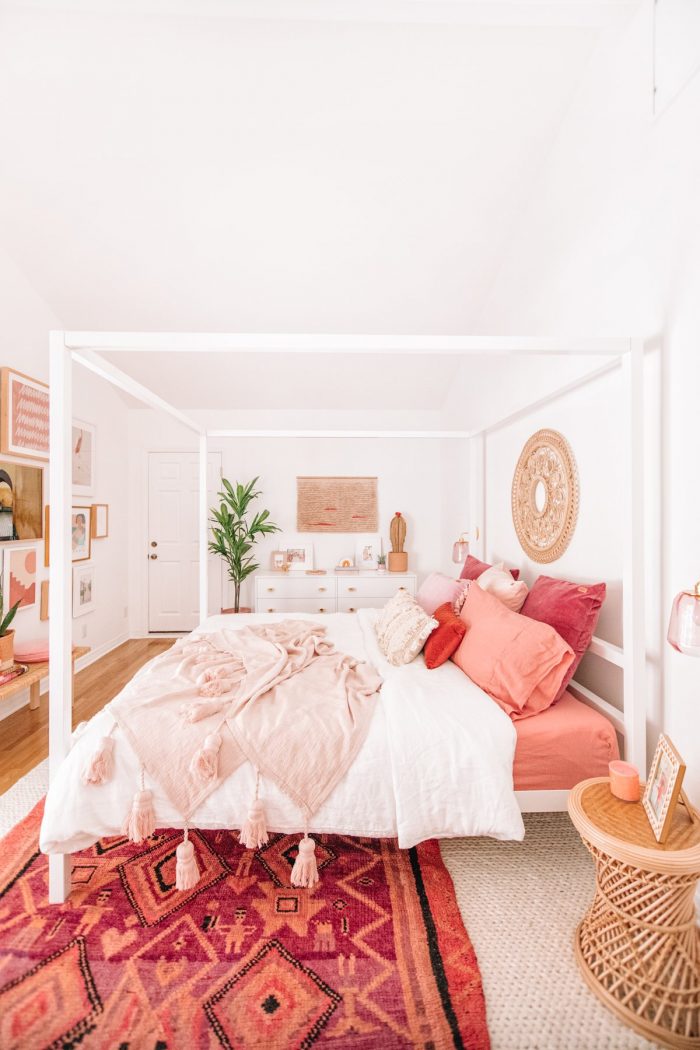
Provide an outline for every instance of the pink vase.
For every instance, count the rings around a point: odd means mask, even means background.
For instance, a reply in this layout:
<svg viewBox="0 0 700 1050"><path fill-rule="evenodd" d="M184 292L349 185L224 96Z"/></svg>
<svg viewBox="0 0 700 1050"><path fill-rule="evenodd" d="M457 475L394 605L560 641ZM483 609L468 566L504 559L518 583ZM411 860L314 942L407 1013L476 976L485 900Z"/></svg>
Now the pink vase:
<svg viewBox="0 0 700 1050"><path fill-rule="evenodd" d="M674 600L668 630L667 639L671 646L679 652L689 655L700 657L700 582L698 580L693 591L685 591L678 594Z"/></svg>

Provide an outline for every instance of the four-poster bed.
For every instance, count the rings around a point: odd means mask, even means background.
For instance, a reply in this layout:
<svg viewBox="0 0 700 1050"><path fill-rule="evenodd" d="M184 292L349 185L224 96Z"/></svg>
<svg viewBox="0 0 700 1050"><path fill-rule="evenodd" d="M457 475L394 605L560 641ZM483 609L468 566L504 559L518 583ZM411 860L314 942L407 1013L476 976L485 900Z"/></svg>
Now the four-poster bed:
<svg viewBox="0 0 700 1050"><path fill-rule="evenodd" d="M569 693L605 715L623 739L627 758L642 768L646 765L646 729L642 527L643 425L642 385L643 347L641 342L626 339L570 340L469 337L255 335L53 332L50 339L51 391L51 440L50 457L52 576L50 603L50 674L49 753L51 781L69 752L71 733L71 668L70 549L72 369L73 360L149 406L170 414L197 436L200 460L199 487L199 617L203 624L208 612L207 542L209 513L206 482L206 469L209 439L252 437L290 438L294 437L362 439L378 438L467 440L470 447L470 516L480 533L475 552L484 559L488 555L486 507L486 446L488 434L609 370L622 367L625 394L624 435L626 489L624 493L623 648L594 637L589 652L623 670L623 711L584 687L571 683ZM188 352L213 352L385 354L399 355L436 353L463 356L491 354L519 356L558 355L606 357L606 363L525 408L480 430L365 431L207 429L100 356L99 351ZM518 791L517 799L522 811L546 811L566 808L566 790ZM64 901L70 889L70 854L50 854L50 901Z"/></svg>

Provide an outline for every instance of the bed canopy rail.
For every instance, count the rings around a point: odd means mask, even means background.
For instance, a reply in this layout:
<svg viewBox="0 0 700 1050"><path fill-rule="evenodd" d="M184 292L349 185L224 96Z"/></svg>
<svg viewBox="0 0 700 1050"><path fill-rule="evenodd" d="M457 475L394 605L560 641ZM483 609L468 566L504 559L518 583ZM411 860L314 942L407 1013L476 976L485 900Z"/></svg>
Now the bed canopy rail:
<svg viewBox="0 0 700 1050"><path fill-rule="evenodd" d="M177 333L142 333L55 331L50 333L50 460L52 583L50 592L49 765L51 780L69 750L72 726L71 625L71 550L69 520L71 503L72 364L79 364L145 404L175 418L198 437L199 465L199 619L205 619L208 610L207 541L208 536L207 459L209 438L263 437L274 438L419 438L468 440L470 449L470 502L473 524L480 526L480 552L486 551L485 449L489 432L620 365L625 379L625 420L626 486L623 511L627 528L623 572L623 648L595 637L590 651L624 671L623 713L584 687L572 683L572 693L604 712L624 738L627 757L641 768L646 766L645 732L646 728L643 555L643 466L642 341L624 338L545 338L434 336ZM99 351L164 353L183 352L224 352L344 354L425 354L534 356L538 355L607 357L608 361L574 381L482 430L286 430L205 429L201 424L101 356ZM65 900L70 891L71 857L52 854L49 858L49 899L56 904ZM566 792L518 792L522 810L565 809Z"/></svg>

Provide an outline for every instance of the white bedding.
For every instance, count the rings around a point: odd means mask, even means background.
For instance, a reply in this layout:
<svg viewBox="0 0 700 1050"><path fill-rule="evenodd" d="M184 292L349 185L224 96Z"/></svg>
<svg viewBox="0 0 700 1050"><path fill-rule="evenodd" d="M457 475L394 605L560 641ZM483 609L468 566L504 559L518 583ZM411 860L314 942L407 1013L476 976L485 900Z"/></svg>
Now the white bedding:
<svg viewBox="0 0 700 1050"><path fill-rule="evenodd" d="M512 767L517 733L507 715L450 661L439 669L427 670L422 657L399 669L388 664L379 650L374 631L377 610L361 609L357 614L339 613L323 617L328 636L339 650L370 661L385 679L366 740L350 770L311 820L309 831L372 837L397 837L401 848L408 848L427 838L482 835L520 841L524 835L522 817L513 792ZM83 786L79 774L99 737L109 732L114 723L107 709L95 716L77 738L48 792L39 845L46 853L68 853L87 847L102 837L121 834L121 824L139 785L140 765L119 728L114 730L115 775L102 786ZM255 772L247 762L213 792L195 812L190 824L203 829L241 828L255 790ZM261 788L269 830L290 833L301 831L299 810L274 784L263 780ZM146 786L152 788L158 827L182 827L182 820L161 790L147 776ZM231 616L210 617L199 630L212 630L233 625ZM253 614L240 617L248 623L281 621L285 616L277 614ZM158 663L151 660L136 676L158 675ZM297 613L295 619L315 619L314 615Z"/></svg>

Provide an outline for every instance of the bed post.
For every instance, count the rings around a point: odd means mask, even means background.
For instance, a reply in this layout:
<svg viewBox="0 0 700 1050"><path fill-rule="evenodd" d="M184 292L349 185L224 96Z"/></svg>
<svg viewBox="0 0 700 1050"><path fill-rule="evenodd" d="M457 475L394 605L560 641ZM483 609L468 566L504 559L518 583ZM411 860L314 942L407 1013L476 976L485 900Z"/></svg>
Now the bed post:
<svg viewBox="0 0 700 1050"><path fill-rule="evenodd" d="M49 656L49 775L52 782L60 764L68 753L72 728L72 662L71 657L72 635L72 586L70 524L72 458L71 453L72 413L72 356L66 346L63 331L51 331L50 336L50 434L49 487L51 504L50 527L50 544L52 556L50 597ZM49 903L62 903L68 898L71 886L71 855L53 854L49 858Z"/></svg>
<svg viewBox="0 0 700 1050"><path fill-rule="evenodd" d="M646 629L644 605L645 594L644 505L643 481L644 471L644 407L643 342L632 340L629 351L622 358L623 395L624 401L625 498L624 503L625 540L623 552L623 646L625 753L627 760L637 766L643 779L647 768L646 737Z"/></svg>
<svg viewBox="0 0 700 1050"><path fill-rule="evenodd" d="M206 431L200 434L199 441L199 623L203 623L208 615L208 520L209 515L208 500L208 441Z"/></svg>

